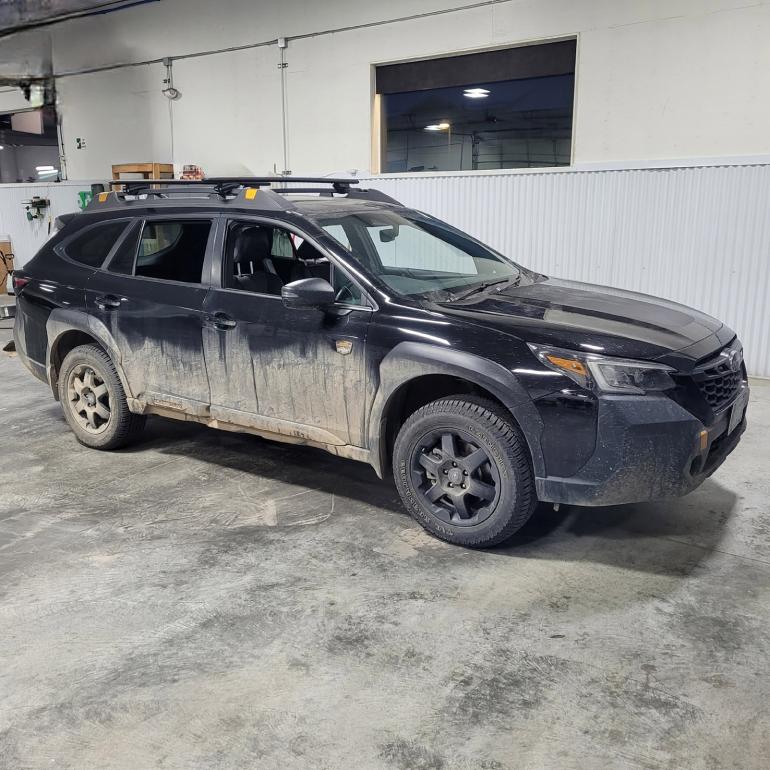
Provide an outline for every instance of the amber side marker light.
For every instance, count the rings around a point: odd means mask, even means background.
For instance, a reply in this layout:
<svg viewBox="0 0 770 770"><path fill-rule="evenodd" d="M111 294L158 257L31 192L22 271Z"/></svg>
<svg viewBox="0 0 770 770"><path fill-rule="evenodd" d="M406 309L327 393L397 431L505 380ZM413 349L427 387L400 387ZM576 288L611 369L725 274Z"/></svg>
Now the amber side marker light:
<svg viewBox="0 0 770 770"><path fill-rule="evenodd" d="M700 443L700 450L705 451L708 445L708 430L702 430L699 435Z"/></svg>
<svg viewBox="0 0 770 770"><path fill-rule="evenodd" d="M559 357L548 353L545 357L546 357L549 362L558 367L567 371L573 372L585 377L588 373L583 363L577 360Z"/></svg>

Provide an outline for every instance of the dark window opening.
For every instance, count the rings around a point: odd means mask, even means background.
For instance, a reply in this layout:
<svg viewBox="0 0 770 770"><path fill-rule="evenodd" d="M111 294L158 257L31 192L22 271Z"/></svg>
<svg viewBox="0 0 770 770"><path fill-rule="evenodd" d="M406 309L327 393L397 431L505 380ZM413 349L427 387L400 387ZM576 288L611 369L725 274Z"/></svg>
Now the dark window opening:
<svg viewBox="0 0 770 770"><path fill-rule="evenodd" d="M61 177L61 161L57 131L57 118L53 88L49 85L36 84L27 104L37 104L44 98L48 101L38 109L28 109L15 113L0 114L0 183L47 182L58 182ZM45 96L39 93L40 89L45 89Z"/></svg>
<svg viewBox="0 0 770 770"><path fill-rule="evenodd" d="M76 236L66 247L65 252L70 259L91 267L100 267L107 257L121 234L127 225L127 221L113 221L89 228L80 235Z"/></svg>
<svg viewBox="0 0 770 770"><path fill-rule="evenodd" d="M428 171L479 170L570 165L571 159L575 50L574 40L519 48L377 67L377 90L380 96L383 131L381 171L390 173Z"/></svg>
<svg viewBox="0 0 770 770"><path fill-rule="evenodd" d="M178 220L180 221L147 222L143 229L136 262L135 275L173 281L192 283L200 283L208 238L211 227L211 221Z"/></svg>

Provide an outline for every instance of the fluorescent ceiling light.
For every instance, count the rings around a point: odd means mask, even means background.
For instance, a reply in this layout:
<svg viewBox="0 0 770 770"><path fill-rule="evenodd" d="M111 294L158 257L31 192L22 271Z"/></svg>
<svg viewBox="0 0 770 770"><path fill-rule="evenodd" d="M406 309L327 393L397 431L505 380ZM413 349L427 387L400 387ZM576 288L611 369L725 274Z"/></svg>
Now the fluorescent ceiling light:
<svg viewBox="0 0 770 770"><path fill-rule="evenodd" d="M446 130L450 128L450 124L447 122L442 122L437 124L433 124L426 126L424 130L435 131Z"/></svg>
<svg viewBox="0 0 770 770"><path fill-rule="evenodd" d="M53 171L55 170L54 166L50 165L44 165L42 166L36 166L36 171L41 172L48 172Z"/></svg>
<svg viewBox="0 0 770 770"><path fill-rule="evenodd" d="M475 99L482 98L487 98L490 92L489 90L483 88L476 87L472 88L468 88L464 89L463 95L467 98L471 98Z"/></svg>

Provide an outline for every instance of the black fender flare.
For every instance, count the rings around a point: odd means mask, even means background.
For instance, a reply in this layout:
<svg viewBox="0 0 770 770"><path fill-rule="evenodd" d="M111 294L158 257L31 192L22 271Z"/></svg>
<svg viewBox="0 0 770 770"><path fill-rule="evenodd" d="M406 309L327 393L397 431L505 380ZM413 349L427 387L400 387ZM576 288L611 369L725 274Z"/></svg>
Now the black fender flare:
<svg viewBox="0 0 770 770"><path fill-rule="evenodd" d="M405 341L396 345L382 360L379 367L379 385L375 394L370 415L368 435L371 463L380 477L384 477L387 465L386 422L394 398L401 387L421 376L438 374L458 377L476 385L494 395L514 417L526 440L536 476L545 475L545 465L540 442L543 424L535 405L512 371L491 360L463 351L427 343Z"/></svg>
<svg viewBox="0 0 770 770"><path fill-rule="evenodd" d="M123 369L121 352L112 334L103 322L84 312L72 309L62 308L56 308L51 313L46 324L47 337L46 366L46 375L54 396L58 401L58 389L54 371L53 352L58 341L65 333L73 331L80 331L94 338L106 351L110 356L117 371L126 395L130 400L133 396Z"/></svg>

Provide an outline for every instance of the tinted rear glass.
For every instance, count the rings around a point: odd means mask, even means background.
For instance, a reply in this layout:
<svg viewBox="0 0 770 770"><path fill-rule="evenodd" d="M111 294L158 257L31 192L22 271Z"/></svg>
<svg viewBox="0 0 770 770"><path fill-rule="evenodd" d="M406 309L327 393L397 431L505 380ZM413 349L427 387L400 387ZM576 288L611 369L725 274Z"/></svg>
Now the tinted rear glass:
<svg viewBox="0 0 770 770"><path fill-rule="evenodd" d="M212 221L178 220L176 221L150 221L145 223L140 242L135 269L135 275L188 283L200 283L208 238Z"/></svg>
<svg viewBox="0 0 770 770"><path fill-rule="evenodd" d="M127 221L111 221L88 228L82 233L76 236L65 248L65 252L68 257L78 262L91 267L99 267L104 261L127 225Z"/></svg>

